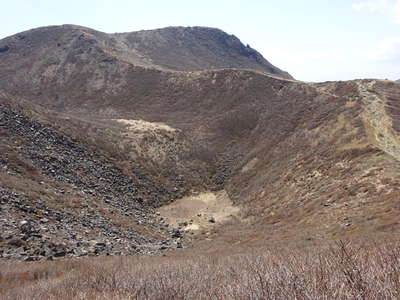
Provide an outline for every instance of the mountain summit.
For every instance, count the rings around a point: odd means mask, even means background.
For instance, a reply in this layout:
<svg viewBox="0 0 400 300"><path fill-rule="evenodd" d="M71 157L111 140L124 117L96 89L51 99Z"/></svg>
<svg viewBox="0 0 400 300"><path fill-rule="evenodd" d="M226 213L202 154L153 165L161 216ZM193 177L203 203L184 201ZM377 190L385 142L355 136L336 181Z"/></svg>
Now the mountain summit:
<svg viewBox="0 0 400 300"><path fill-rule="evenodd" d="M288 73L281 70L274 66L263 57L260 53L248 46L243 45L239 39L233 35L229 35L221 30L213 28L203 27L168 27L162 29L141 31L116 35L124 42L128 44L133 48L152 60L156 64L165 68L174 70L193 71L208 69L217 69L228 68L249 69L256 70L272 74L284 78L292 78Z"/></svg>
<svg viewBox="0 0 400 300"><path fill-rule="evenodd" d="M255 70L268 73L283 78L292 78L289 74L272 65L260 53L248 46L243 45L239 39L218 29L203 27L170 27L153 30L144 30L136 32L108 34L76 25L64 25L39 28L24 32L7 38L1 41L0 46L1 61L7 62L11 59L22 59L20 67L24 68L23 57L30 56L36 54L43 58L46 57L46 69L42 69L43 72L50 72L57 62L68 63L75 58L98 63L111 62L115 60L137 66L173 71L195 71L230 68Z"/></svg>

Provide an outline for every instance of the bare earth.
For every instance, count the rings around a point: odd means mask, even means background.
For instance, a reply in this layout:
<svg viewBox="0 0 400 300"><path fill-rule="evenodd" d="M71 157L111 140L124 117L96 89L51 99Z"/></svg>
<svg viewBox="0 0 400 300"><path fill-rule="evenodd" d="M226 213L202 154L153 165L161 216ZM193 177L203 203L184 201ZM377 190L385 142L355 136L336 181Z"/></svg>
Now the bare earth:
<svg viewBox="0 0 400 300"><path fill-rule="evenodd" d="M216 225L224 223L234 218L237 218L240 208L234 205L225 190L217 192L210 192L200 193L196 195L186 197L179 199L172 203L159 209L160 214L168 223L174 227L179 227L179 224L186 222L188 223L183 229L187 231L199 232L203 232L210 229ZM215 223L210 221L211 219L215 220Z"/></svg>

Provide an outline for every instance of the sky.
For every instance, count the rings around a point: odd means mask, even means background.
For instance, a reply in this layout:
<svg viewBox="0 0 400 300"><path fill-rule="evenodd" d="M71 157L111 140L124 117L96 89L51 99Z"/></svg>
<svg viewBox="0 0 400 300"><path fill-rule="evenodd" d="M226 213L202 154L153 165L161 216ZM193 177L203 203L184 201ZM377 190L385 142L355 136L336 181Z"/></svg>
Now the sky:
<svg viewBox="0 0 400 300"><path fill-rule="evenodd" d="M297 79L307 81L348 80L358 78L400 79L400 0L237 0L112 0L71 0L67 1L47 0L1 0L0 21L0 38L41 26L68 24L77 24L110 33L115 32L124 32L173 26L201 26L216 27L236 36L244 43L257 50L274 65L288 72Z"/></svg>

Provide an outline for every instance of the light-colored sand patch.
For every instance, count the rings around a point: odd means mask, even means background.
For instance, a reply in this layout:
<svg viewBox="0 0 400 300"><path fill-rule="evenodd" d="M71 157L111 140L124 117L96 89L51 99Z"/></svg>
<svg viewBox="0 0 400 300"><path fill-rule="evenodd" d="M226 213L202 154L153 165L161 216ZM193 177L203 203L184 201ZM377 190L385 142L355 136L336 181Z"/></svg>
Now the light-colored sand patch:
<svg viewBox="0 0 400 300"><path fill-rule="evenodd" d="M167 221L167 223L176 228L180 228L187 231L200 231L209 229L217 225L222 224L238 215L240 208L234 205L225 191L220 191L215 193L211 192L207 192L196 195L185 197L177 200L173 203L159 209L160 215L162 217Z"/></svg>
<svg viewBox="0 0 400 300"><path fill-rule="evenodd" d="M137 120L119 119L115 119L113 120L129 126L129 130L134 131L140 132L155 131L160 130L165 131L174 132L177 130L176 129L164 123L158 122L149 122L142 120Z"/></svg>
<svg viewBox="0 0 400 300"><path fill-rule="evenodd" d="M120 148L124 150L126 154L129 150L129 155L132 160L143 159L149 160L158 163L162 163L168 159L177 159L177 155L184 152L187 148L187 144L185 139L180 130L172 127L164 123L158 122L148 122L143 120L113 119L113 121L124 125L126 127L121 132L122 140L121 138Z"/></svg>
<svg viewBox="0 0 400 300"><path fill-rule="evenodd" d="M187 226L186 225L185 230L190 231L196 231L200 230L200 226L197 224L191 224Z"/></svg>

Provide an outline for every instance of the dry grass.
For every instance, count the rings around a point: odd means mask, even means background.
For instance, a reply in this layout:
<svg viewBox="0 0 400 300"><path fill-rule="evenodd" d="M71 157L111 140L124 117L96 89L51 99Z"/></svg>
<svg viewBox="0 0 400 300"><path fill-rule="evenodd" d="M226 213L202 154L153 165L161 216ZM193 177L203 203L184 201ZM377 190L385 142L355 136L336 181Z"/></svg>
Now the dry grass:
<svg viewBox="0 0 400 300"><path fill-rule="evenodd" d="M309 249L305 251L272 251L262 248L245 253L239 253L228 255L215 254L207 256L186 255L163 257L102 258L39 263L1 263L0 282L0 299L7 299L230 299L398 299L400 295L400 245L390 245L371 248L353 246L340 241L335 246L324 249Z"/></svg>

